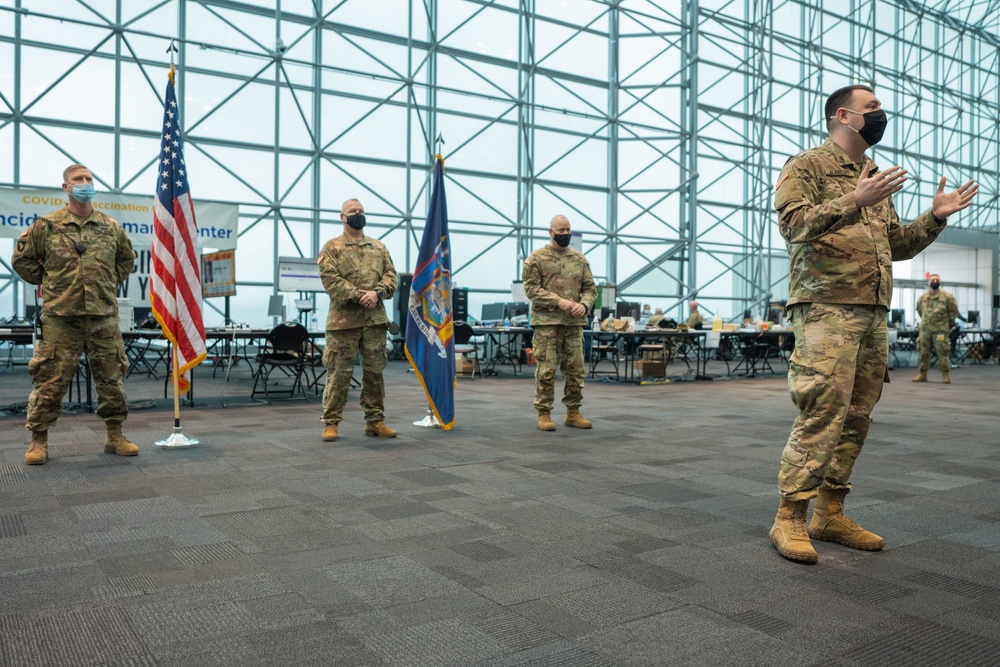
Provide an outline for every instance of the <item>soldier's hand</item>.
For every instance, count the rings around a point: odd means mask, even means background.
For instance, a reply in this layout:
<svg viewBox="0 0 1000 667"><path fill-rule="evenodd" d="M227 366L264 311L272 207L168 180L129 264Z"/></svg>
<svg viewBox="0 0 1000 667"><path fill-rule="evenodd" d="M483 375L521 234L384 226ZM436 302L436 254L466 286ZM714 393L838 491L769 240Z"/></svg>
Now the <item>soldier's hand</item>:
<svg viewBox="0 0 1000 667"><path fill-rule="evenodd" d="M583 316L586 312L586 306L580 303L573 303L573 307L570 312L571 316L578 317Z"/></svg>
<svg viewBox="0 0 1000 667"><path fill-rule="evenodd" d="M871 161L867 161L862 170L858 184L855 190L856 201L858 208L868 207L882 201L902 189L903 185L907 180L905 176L908 172L898 166L894 166L872 177L869 176L872 165Z"/></svg>
<svg viewBox="0 0 1000 667"><path fill-rule="evenodd" d="M572 314L572 309L575 304L570 300L561 298L558 303L558 307L564 312L568 314Z"/></svg>
<svg viewBox="0 0 1000 667"><path fill-rule="evenodd" d="M362 290L362 295L358 302L366 309L371 309L375 307L379 301L377 293L372 290Z"/></svg>
<svg viewBox="0 0 1000 667"><path fill-rule="evenodd" d="M945 219L950 215L966 208L971 204L971 200L978 192L978 184L971 180L956 190L950 193L945 193L944 188L947 179L942 176L934 197L932 207L932 213L939 220Z"/></svg>

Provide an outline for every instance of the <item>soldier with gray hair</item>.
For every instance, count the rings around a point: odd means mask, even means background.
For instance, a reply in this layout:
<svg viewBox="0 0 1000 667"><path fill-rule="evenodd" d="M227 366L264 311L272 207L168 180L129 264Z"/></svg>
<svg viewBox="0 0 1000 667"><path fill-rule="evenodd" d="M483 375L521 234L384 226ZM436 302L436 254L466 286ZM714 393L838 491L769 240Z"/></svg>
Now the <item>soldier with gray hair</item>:
<svg viewBox="0 0 1000 667"><path fill-rule="evenodd" d="M43 295L41 334L28 368L33 380L26 425L33 437L24 458L27 465L45 464L48 458L48 431L54 427L62 409L62 401L79 366L81 353L86 353L98 395L97 415L106 422L105 452L126 456L137 455L138 447L122 435L122 423L127 418L128 410L122 379L128 363L118 319L117 286L128 279L137 256L120 222L94 209L92 202L95 195L93 174L84 165L73 164L64 171L62 188L67 195L67 206L36 220L17 240L11 264L21 278L30 284L41 285Z"/></svg>
<svg viewBox="0 0 1000 667"><path fill-rule="evenodd" d="M392 297L397 287L397 274L388 251L383 243L364 234L363 229L366 224L364 206L356 199L348 199L342 206L340 218L343 224L343 234L325 243L318 260L320 277L330 298L330 304L326 325L326 347L322 358L328 374L323 396L323 442L338 440L338 424L342 420L357 355L362 354L362 386L360 400L366 419L365 435L392 439L398 434L384 423L384 382L382 372L387 364L386 337L389 321L382 301Z"/></svg>
<svg viewBox="0 0 1000 667"><path fill-rule="evenodd" d="M824 144L788 159L776 185L775 206L790 258L790 292L786 312L794 330L795 348L789 363L788 386L792 400L799 412L780 460L778 480L780 504L769 538L782 557L811 564L819 559L809 537L865 550L883 549L884 539L858 525L844 513L844 498L850 490L853 467L867 437L873 409L888 378L886 317L892 293L892 262L912 258L938 238L949 216L968 207L979 188L971 180L949 194L944 191L946 180L941 178L930 208L909 225L901 226L891 196L902 189L908 173L897 165L881 171L864 153L882 139L887 117L871 87L856 84L836 91L826 101L825 114L830 135ZM816 500L809 527L805 523L809 502Z"/></svg>

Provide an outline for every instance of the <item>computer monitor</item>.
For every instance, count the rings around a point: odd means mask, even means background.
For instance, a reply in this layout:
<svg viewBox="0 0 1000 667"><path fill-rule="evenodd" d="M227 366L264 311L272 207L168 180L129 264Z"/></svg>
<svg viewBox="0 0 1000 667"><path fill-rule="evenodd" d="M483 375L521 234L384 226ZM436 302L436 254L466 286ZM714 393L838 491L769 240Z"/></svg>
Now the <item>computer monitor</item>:
<svg viewBox="0 0 1000 667"><path fill-rule="evenodd" d="M601 307L601 313L600 317L602 322L615 313L615 309L608 307Z"/></svg>
<svg viewBox="0 0 1000 667"><path fill-rule="evenodd" d="M484 304L482 307L482 315L481 320L484 322L503 322L506 305L506 303L498 303Z"/></svg>
<svg viewBox="0 0 1000 667"><path fill-rule="evenodd" d="M971 327L979 324L980 320L980 315L979 311L975 310L969 310L967 316L967 326Z"/></svg>
<svg viewBox="0 0 1000 667"><path fill-rule="evenodd" d="M271 295L269 299L269 304L267 318L280 318L284 321L285 316L284 299L284 295L280 294L278 295Z"/></svg>
<svg viewBox="0 0 1000 667"><path fill-rule="evenodd" d="M633 317L638 319L641 313L641 304L638 302L631 302L621 301L616 304L616 317Z"/></svg>
<svg viewBox="0 0 1000 667"><path fill-rule="evenodd" d="M505 319L513 320L516 316L528 316L530 305L526 302L509 302L505 304Z"/></svg>
<svg viewBox="0 0 1000 667"><path fill-rule="evenodd" d="M768 309L768 316L767 320L773 324L781 324L783 316L783 308L775 308L773 307Z"/></svg>
<svg viewBox="0 0 1000 667"><path fill-rule="evenodd" d="M901 327L903 325L905 318L905 309L892 309L890 313L890 323Z"/></svg>

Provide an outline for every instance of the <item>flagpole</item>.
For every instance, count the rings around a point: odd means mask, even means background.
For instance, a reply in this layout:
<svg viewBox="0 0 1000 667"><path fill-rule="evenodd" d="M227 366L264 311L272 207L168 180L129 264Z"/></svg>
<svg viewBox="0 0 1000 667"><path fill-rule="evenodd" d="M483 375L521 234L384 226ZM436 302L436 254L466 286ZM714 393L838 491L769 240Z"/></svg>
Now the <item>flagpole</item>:
<svg viewBox="0 0 1000 667"><path fill-rule="evenodd" d="M151 285L151 300L154 304L154 312L171 343L171 351L172 381L174 405L174 426L170 435L164 440L155 441L155 445L168 449L187 448L199 444L199 440L186 437L181 431L180 414L180 376L178 330L175 326L168 327L156 309L154 298L155 288ZM175 43L172 39L167 51L170 57L170 69L168 73L169 85L165 100L170 100L173 93L172 89L175 84L175 75L174 54L179 52ZM182 179L176 183L180 187L183 182L186 191L186 178L183 171L179 171ZM165 102L165 118L175 119ZM170 136L169 131L163 137L164 147ZM178 128L176 136L180 137L179 127L180 123L179 117L176 121ZM173 190L168 190L168 183L163 183L163 189L173 193ZM158 223L157 215L154 208L154 225ZM169 149L165 149L172 157L176 157ZM174 141L172 146L178 146L180 142ZM167 121L165 127L170 128L171 123ZM170 160L164 157L164 163L168 164ZM158 177L157 184L159 189L161 179ZM176 153L183 153L178 147ZM176 199L173 208L177 210ZM183 164L182 154L179 161ZM154 242L154 260L156 247ZM204 355L195 362L200 362ZM165 176L170 172L164 171ZM154 274L156 265L154 261Z"/></svg>
<svg viewBox="0 0 1000 667"><path fill-rule="evenodd" d="M420 380L428 399L428 409L425 417L412 423L419 427L449 430L454 426L454 393L455 375L454 342L451 307L451 261L447 227L447 210L444 189L444 159L441 154L444 139L440 132L435 141L437 150L432 175L433 180L425 226L409 295L407 336L404 351L412 369Z"/></svg>
<svg viewBox="0 0 1000 667"><path fill-rule="evenodd" d="M174 426L171 435L164 440L155 441L157 446L167 449L178 449L191 447L199 444L199 440L186 437L182 432L180 420L180 405L178 351L177 341L172 341L171 352L172 364L172 383L174 403Z"/></svg>

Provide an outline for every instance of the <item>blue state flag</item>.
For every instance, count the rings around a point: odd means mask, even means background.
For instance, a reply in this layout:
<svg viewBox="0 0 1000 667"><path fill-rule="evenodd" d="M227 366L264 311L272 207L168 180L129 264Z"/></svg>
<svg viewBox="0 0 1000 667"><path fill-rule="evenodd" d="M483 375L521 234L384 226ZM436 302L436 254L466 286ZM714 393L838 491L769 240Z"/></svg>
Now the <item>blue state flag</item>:
<svg viewBox="0 0 1000 667"><path fill-rule="evenodd" d="M424 388L431 409L444 430L450 430L454 424L454 390L456 381L452 307L451 262L443 172L443 158L437 154L431 200L410 292L406 330L405 353Z"/></svg>

